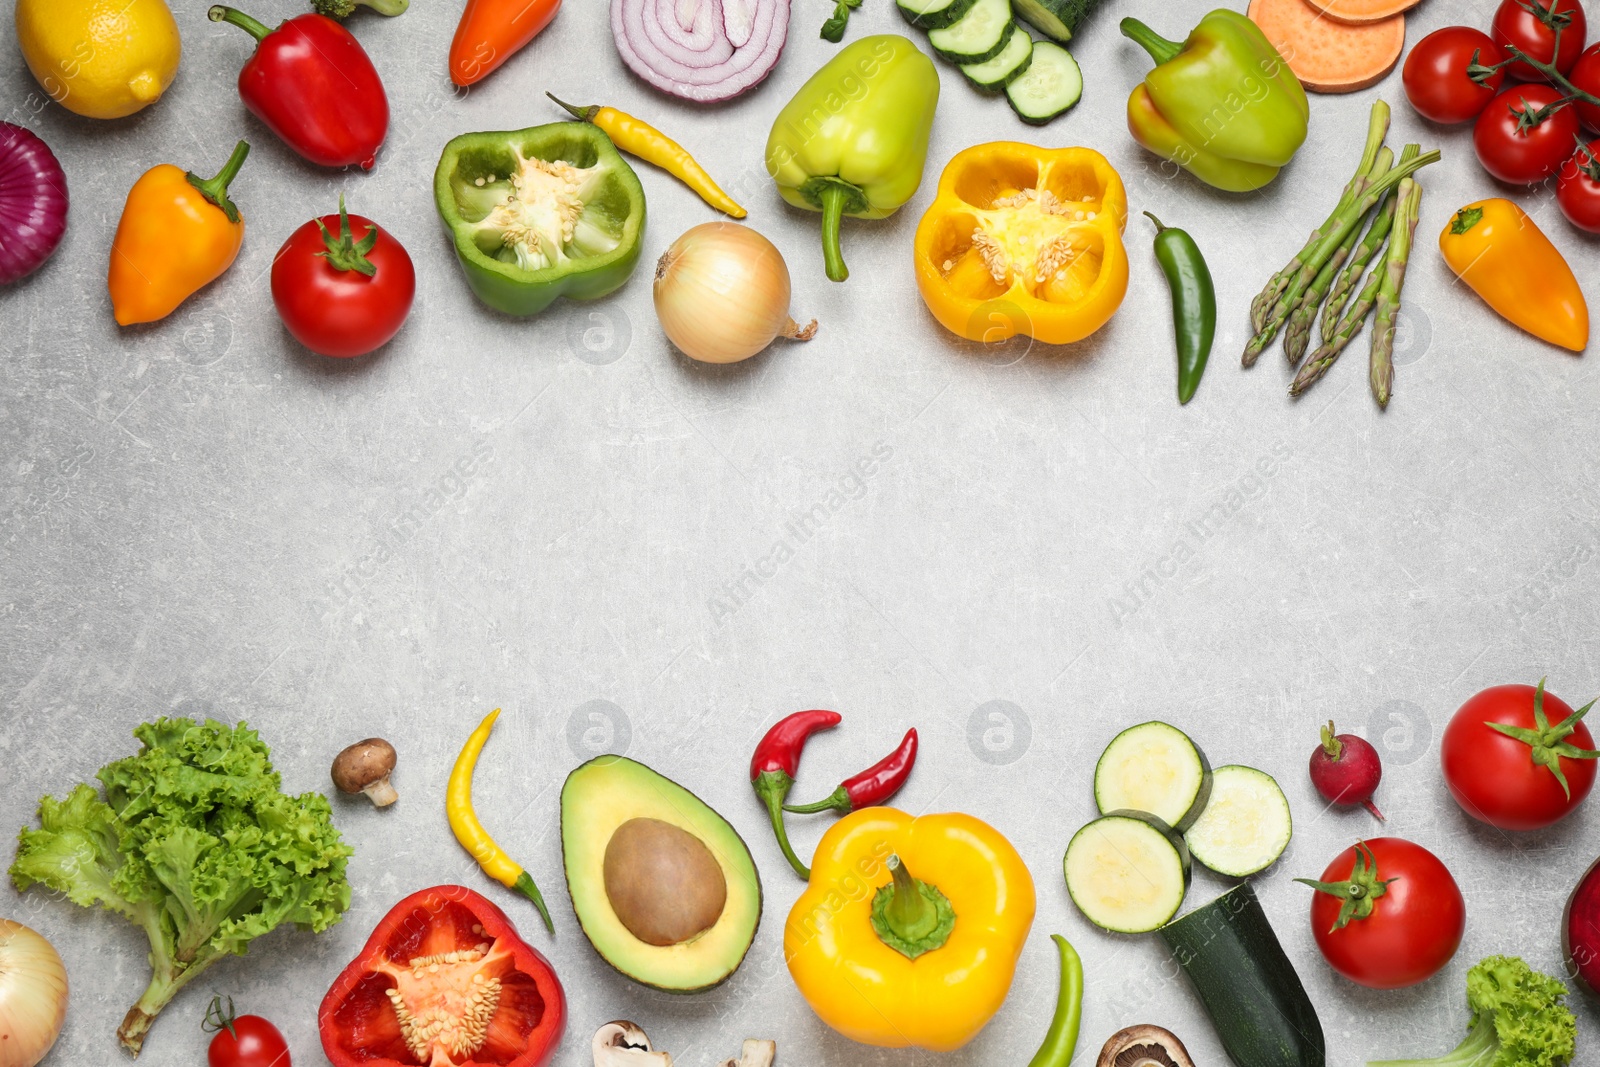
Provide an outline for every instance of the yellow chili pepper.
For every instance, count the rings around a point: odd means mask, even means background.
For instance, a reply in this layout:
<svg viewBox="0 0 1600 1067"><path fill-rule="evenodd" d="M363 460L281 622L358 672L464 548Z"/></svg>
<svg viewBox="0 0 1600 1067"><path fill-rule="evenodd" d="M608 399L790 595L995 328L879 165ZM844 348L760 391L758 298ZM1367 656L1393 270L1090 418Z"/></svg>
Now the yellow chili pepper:
<svg viewBox="0 0 1600 1067"><path fill-rule="evenodd" d="M548 930L553 932L553 925L542 895L528 873L507 855L488 833L476 815L472 799L472 783L476 762L500 713L497 707L486 716L466 741L453 767L447 787L446 808L450 826L457 840L473 857L484 872L502 884L528 898L538 910Z"/></svg>
<svg viewBox="0 0 1600 1067"><path fill-rule="evenodd" d="M785 960L800 992L823 1021L847 1038L878 1047L916 1046L937 1051L955 1050L970 1041L1000 1008L1010 988L1020 953L1034 917L1036 902L1033 880L1017 851L998 831L972 816L957 813L913 816L887 807L867 807L844 817L825 833L815 852L810 882L787 917L784 939Z"/></svg>
<svg viewBox="0 0 1600 1067"><path fill-rule="evenodd" d="M163 319L191 295L221 275L233 263L243 242L244 222L226 190L248 154L250 145L240 140L222 171L207 181L170 164L161 164L144 173L131 188L111 247L108 286L116 321L123 326Z"/></svg>
<svg viewBox="0 0 1600 1067"><path fill-rule="evenodd" d="M1533 336L1579 353L1586 348L1589 334L1589 315L1583 292L1565 259L1529 216L1517 205L1500 197L1472 203L1458 211L1440 235L1440 248L1448 266L1499 314Z"/></svg>
<svg viewBox="0 0 1600 1067"><path fill-rule="evenodd" d="M571 105L546 92L549 98L580 121L592 123L608 135L618 149L661 168L679 179L712 207L734 218L746 218L747 211L723 191L700 164L679 144L649 124L620 110L604 105L578 106Z"/></svg>

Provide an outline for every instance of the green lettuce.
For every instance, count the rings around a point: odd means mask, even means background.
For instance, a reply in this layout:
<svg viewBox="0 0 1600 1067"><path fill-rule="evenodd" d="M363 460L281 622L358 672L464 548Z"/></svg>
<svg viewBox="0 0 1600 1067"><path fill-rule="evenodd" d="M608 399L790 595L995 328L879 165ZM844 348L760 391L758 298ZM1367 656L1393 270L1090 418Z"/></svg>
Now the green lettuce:
<svg viewBox="0 0 1600 1067"><path fill-rule="evenodd" d="M1563 1067L1574 1057L1576 1040L1576 1019L1563 1003L1568 991L1559 979L1531 969L1522 959L1500 955L1487 957L1470 969L1467 976L1467 1001L1472 1014L1467 1036L1452 1052L1437 1058L1370 1062L1367 1067Z"/></svg>
<svg viewBox="0 0 1600 1067"><path fill-rule="evenodd" d="M81 907L105 907L143 928L150 941L151 982L118 1029L120 1042L136 1055L156 1015L183 987L223 956L246 953L250 941L287 921L317 933L338 922L351 903L345 868L351 852L332 823L329 802L319 793L286 796L260 736L246 726L163 718L133 730L144 746L138 754L111 763L97 772L105 796L89 784L76 785L63 801L47 795L39 802L39 829L23 827L10 876L19 891L38 884L60 892Z"/></svg>

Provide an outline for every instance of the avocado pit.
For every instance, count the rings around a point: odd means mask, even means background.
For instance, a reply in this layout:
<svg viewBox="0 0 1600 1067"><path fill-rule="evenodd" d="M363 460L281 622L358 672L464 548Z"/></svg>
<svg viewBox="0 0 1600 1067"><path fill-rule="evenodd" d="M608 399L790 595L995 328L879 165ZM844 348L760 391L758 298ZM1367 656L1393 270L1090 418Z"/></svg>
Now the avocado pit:
<svg viewBox="0 0 1600 1067"><path fill-rule="evenodd" d="M617 827L607 844L603 862L603 877L606 894L617 918L629 932L649 945L668 946L690 941L716 924L727 902L726 878L714 855L700 839L677 826L654 818L641 817L628 820Z"/></svg>

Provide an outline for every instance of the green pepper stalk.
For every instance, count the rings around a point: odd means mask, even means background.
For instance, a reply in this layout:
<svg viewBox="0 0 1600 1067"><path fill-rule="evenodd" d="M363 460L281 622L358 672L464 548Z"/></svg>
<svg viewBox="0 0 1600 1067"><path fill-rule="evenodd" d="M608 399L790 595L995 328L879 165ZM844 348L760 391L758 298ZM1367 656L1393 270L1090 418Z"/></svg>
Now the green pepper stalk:
<svg viewBox="0 0 1600 1067"><path fill-rule="evenodd" d="M1421 185L1409 177L1400 186L1395 196L1400 198L1391 242L1390 255L1386 257L1382 283L1378 291L1370 356L1369 375L1372 392L1380 407L1385 409L1392 393L1394 372L1392 358L1396 322L1410 253L1420 212Z"/></svg>
<svg viewBox="0 0 1600 1067"><path fill-rule="evenodd" d="M1324 308L1320 329L1321 340L1325 343L1332 339L1341 321L1341 317L1363 274L1379 251L1383 248L1393 226L1397 197L1393 191L1386 194L1353 257L1344 267L1330 292ZM1407 144L1400 158L1401 162L1407 162L1420 153L1420 145Z"/></svg>
<svg viewBox="0 0 1600 1067"><path fill-rule="evenodd" d="M1171 294L1178 363L1178 397L1181 405L1188 403L1195 393L1206 366L1214 338L1216 321L1216 303L1213 279L1198 245L1186 231L1165 226L1153 213L1143 212L1157 227L1155 253L1166 277Z"/></svg>
<svg viewBox="0 0 1600 1067"><path fill-rule="evenodd" d="M1059 951L1061 976L1057 1004L1052 1022L1042 1045L1029 1063L1028 1067L1070 1067L1079 1035L1084 987L1084 974L1081 959L1071 944L1062 935L1051 935Z"/></svg>
<svg viewBox="0 0 1600 1067"><path fill-rule="evenodd" d="M893 879L877 891L872 903L870 921L875 932L886 945L910 959L944 946L953 930L956 918L952 905L942 892L935 887L914 878L897 855L891 855L886 862Z"/></svg>

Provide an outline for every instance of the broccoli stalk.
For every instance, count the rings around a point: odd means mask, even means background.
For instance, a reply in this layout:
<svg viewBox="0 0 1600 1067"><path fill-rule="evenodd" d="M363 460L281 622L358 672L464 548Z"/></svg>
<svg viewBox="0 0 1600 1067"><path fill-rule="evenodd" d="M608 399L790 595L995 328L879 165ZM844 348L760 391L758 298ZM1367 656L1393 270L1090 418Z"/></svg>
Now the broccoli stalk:
<svg viewBox="0 0 1600 1067"><path fill-rule="evenodd" d="M314 11L330 18L341 21L355 12L358 7L365 6L378 13L387 16L397 16L405 12L409 5L409 0L311 0L311 5Z"/></svg>
<svg viewBox="0 0 1600 1067"><path fill-rule="evenodd" d="M1370 1061L1367 1067L1564 1067L1575 1053L1576 1021L1563 1002L1568 990L1560 980L1533 970L1520 958L1492 955L1475 965L1467 975L1467 1000L1473 1014L1466 1039L1448 1054L1440 1058Z"/></svg>

